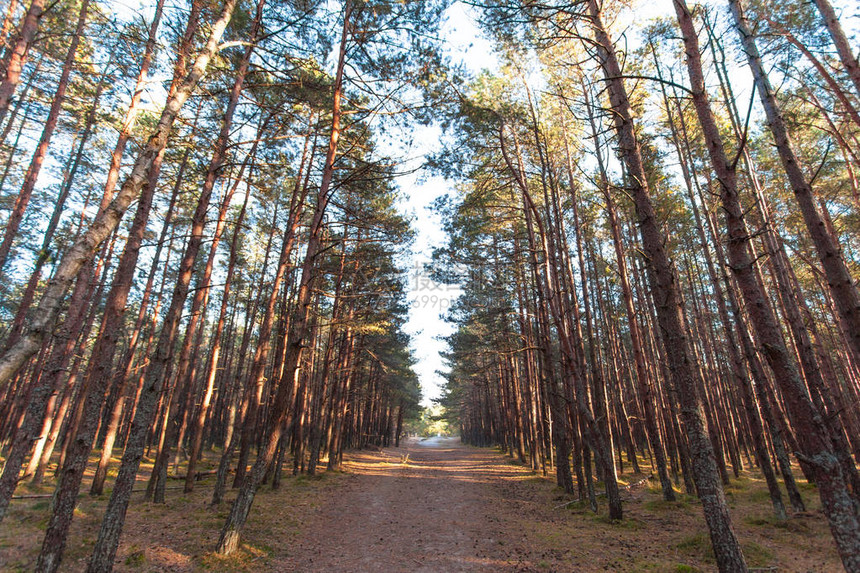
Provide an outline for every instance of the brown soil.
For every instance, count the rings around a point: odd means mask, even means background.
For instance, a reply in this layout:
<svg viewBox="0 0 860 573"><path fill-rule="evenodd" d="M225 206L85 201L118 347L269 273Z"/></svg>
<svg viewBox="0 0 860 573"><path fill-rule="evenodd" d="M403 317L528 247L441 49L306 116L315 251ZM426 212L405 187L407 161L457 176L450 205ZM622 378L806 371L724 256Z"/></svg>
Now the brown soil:
<svg viewBox="0 0 860 573"><path fill-rule="evenodd" d="M325 505L310 522L289 564L296 571L343 571L366 572L513 571L526 564L517 555L517 544L510 531L488 510L498 503L496 484L523 477L523 470L508 464L496 452L462 447L457 439L434 438L407 441L406 447L350 456L346 469L351 475L337 491L337 497Z"/></svg>
<svg viewBox="0 0 860 573"><path fill-rule="evenodd" d="M625 520L610 523L602 506L597 515L562 493L551 478L536 474L495 450L466 447L454 439L407 440L402 447L348 453L342 473L326 472L315 478L286 478L280 491L264 487L256 498L239 553L224 559L211 553L232 499L215 510L208 506L212 480L203 481L190 496L171 490L164 506L133 499L116 564L116 571L324 571L369 572L659 571L672 572L716 570L698 501L685 495L677 504L662 503L658 489L646 481L625 491ZM735 526L750 565L760 571L823 572L842 571L813 488L804 486L804 494L811 511L780 524L770 517L768 495L761 480L747 473L727 489ZM0 531L0 571L32 570L48 510L47 500L16 500ZM81 497L62 570L81 571L90 552L106 498ZM644 476L625 474L621 478L634 485Z"/></svg>
<svg viewBox="0 0 860 573"><path fill-rule="evenodd" d="M625 521L614 523L605 518L605 506L595 516L585 504L571 503L550 477L536 474L494 450L465 447L455 439L408 440L403 448L353 454L347 463L348 479L305 525L302 535L285 564L287 569L298 571L410 572L621 571L716 571L698 501L682 495L680 503L666 504L647 481L626 491ZM782 525L769 517L769 503L763 483L744 475L727 490L738 532L750 565L766 571L842 571L823 518L818 512L797 516ZM807 490L807 501L816 505L814 491ZM626 476L633 485L645 476Z"/></svg>

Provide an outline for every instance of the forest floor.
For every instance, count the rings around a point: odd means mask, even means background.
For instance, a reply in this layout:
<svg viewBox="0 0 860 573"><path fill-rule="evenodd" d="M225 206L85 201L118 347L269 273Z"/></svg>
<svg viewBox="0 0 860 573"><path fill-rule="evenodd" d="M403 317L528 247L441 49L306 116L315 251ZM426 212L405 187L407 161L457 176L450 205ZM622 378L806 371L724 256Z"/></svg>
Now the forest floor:
<svg viewBox="0 0 860 573"><path fill-rule="evenodd" d="M244 532L242 550L225 559L211 553L234 493L218 509L208 507L212 478L202 481L190 495L171 489L165 505L133 500L116 563L116 571L152 571L443 572L609 571L674 572L715 571L714 561L698 501L683 494L673 505L662 501L656 484L634 474L624 474L622 483L634 484L624 491L625 520L612 523L606 516L605 502L597 515L556 488L553 478L535 473L494 450L463 446L457 439L406 440L400 448L351 452L345 456L344 471L284 479L281 489L261 488ZM736 529L750 566L760 571L837 572L842 570L813 488L801 482L810 511L779 524L771 516L766 487L754 474L743 474L726 489ZM32 570L49 510L49 499L16 499L0 530L0 571ZM62 571L83 571L108 494L99 498L81 496Z"/></svg>

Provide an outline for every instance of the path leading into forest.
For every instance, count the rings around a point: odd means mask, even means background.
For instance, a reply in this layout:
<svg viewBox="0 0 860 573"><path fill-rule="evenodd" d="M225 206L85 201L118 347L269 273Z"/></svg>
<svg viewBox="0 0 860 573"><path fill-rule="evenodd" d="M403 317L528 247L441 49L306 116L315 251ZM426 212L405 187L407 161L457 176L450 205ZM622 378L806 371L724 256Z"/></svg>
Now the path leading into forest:
<svg viewBox="0 0 860 573"><path fill-rule="evenodd" d="M401 448L350 455L345 469L351 473L346 484L337 489L337 498L327 500L306 528L290 560L296 571L344 571L359 572L520 571L529 559L525 550L517 547L517 534L499 513L500 505L506 504L506 513L511 514L511 504L518 503L503 491L531 475L526 469L509 464L495 452L462 446L455 438L407 439Z"/></svg>
<svg viewBox="0 0 860 573"><path fill-rule="evenodd" d="M190 495L171 490L164 505L133 499L115 566L117 573L195 573L199 571L338 573L464 572L545 573L627 572L697 570L707 573L716 571L700 506L694 498L684 496L676 503L662 502L658 486L642 484L624 490L625 520L613 523L606 518L603 500L598 515L579 502L566 507L570 498L555 486L553 477L534 473L493 449L464 447L457 439L406 440L401 447L346 452L343 473L323 473L317 478L285 476L280 489L260 488L243 537L242 550L226 559L212 552L230 507L229 501L214 509L210 505L212 479L200 483ZM751 567L795 573L842 571L829 531L811 488L805 488L809 510L781 524L772 521L765 482L755 474L746 474L726 489L735 526ZM0 572L32 570L49 513L48 499L16 501L0 532ZM106 498L81 497L62 571L83 572L99 529ZM631 485L643 483L641 473L620 476Z"/></svg>

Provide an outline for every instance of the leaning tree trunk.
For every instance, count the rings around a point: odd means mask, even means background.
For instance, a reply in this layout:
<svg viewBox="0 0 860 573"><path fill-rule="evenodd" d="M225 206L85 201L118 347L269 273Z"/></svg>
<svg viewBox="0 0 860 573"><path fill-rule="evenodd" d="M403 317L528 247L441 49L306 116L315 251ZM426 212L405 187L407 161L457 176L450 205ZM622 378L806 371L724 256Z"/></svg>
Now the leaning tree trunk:
<svg viewBox="0 0 860 573"><path fill-rule="evenodd" d="M203 274L194 294L176 374L175 405L166 411L166 434L163 438L163 446L159 450L153 469L148 492L155 479L154 501L161 504L164 500L165 480L169 453L174 441L179 442L183 412L182 387L189 397L193 391L194 376L190 376L192 343L202 315L201 309L208 294L218 245L225 226L226 216L233 194L239 183L246 167L256 150L256 141L251 152L241 166L236 183L225 192L217 219L216 227L210 241L210 254L204 267ZM250 43L245 49L237 70L224 115L220 132L201 193L200 234L205 224L206 207L202 204L204 197L207 205L223 162L235 111L239 101L262 18L263 0L258 3L256 16L250 34ZM256 136L257 142L265 123L264 119ZM195 247L194 260L197 255L199 244Z"/></svg>
<svg viewBox="0 0 860 573"><path fill-rule="evenodd" d="M217 21L212 30L206 46L200 53L191 69L174 94L168 99L157 124L137 158L129 175L112 201L94 220L88 228L72 245L61 259L34 313L31 325L16 344L0 355L0 384L6 384L18 369L37 351L46 335L51 332L60 314L65 293L78 272L85 263L93 259L100 244L117 226L128 207L139 195L154 160L165 147L173 124L182 107L205 72L209 62L217 50L218 42L230 18L230 12ZM232 10L236 0L228 0L228 7Z"/></svg>
<svg viewBox="0 0 860 573"><path fill-rule="evenodd" d="M250 192L250 187L246 192L244 200L236 221L234 227L219 313L211 343L204 377L205 383L203 395L199 406L192 421L191 429L189 458L184 487L184 493L190 493L194 487L197 459L201 451L203 434L206 419L210 408L221 351L221 343L224 331L230 300L231 290L238 254L238 240L241 235Z"/></svg>
<svg viewBox="0 0 860 573"><path fill-rule="evenodd" d="M6 63L5 74L0 84L0 126L3 123L16 88L20 80L20 75L26 61L29 50L34 38L45 7L46 0L33 0L25 15L14 45Z"/></svg>
<svg viewBox="0 0 860 573"><path fill-rule="evenodd" d="M730 264L739 285L752 321L776 380L780 387L802 451L802 456L812 467L826 514L843 563L848 571L860 570L860 524L857 517L856 508L824 422L810 399L804 382L782 338L781 330L764 291L755 274L749 243L750 237L744 219L744 211L739 198L735 165L727 156L720 133L707 96L701 62L699 45L692 17L684 0L674 0L675 10L683 33L688 70L691 82L693 102L704 134L712 166L720 183L721 196L729 234L728 247ZM737 18L737 5L733 4Z"/></svg>
<svg viewBox="0 0 860 573"><path fill-rule="evenodd" d="M552 238L552 230L540 219L540 213L529 192L516 135L514 139L518 164L514 166L505 149L503 128L502 124L499 135L502 153L509 171L513 174L522 196L523 209L526 217L530 247L538 285L538 294L542 293L551 314L558 332L565 375L570 378L574 392L575 410L588 445L594 453L604 481L611 519L622 519L623 511L618 488L608 427L604 427L595 416L591 407L588 390L584 378L584 370L574 337L576 333L570 331L564 310L558 273L557 251ZM555 401L565 398L565 392L552 384L545 389L550 393L550 404L553 411L553 436L557 430L555 426L557 415L554 410ZM534 255L538 246L532 228L532 219L537 226L541 241L539 249L546 253L545 259L542 263L543 273L538 269ZM547 352L550 344L545 344Z"/></svg>
<svg viewBox="0 0 860 573"><path fill-rule="evenodd" d="M111 158L104 186L103 197L111 197L115 189L118 180L123 154L140 110L140 102L146 86L148 72L154 56L157 39L157 33L163 10L164 0L158 0L150 27L141 65L132 94ZM186 26L182 42L177 50L177 60L174 65L173 80L170 87L168 99L172 94L186 74L185 62L191 46L191 40L198 26L198 12L196 0L192 5ZM160 159L155 159L156 164L160 164Z"/></svg>
<svg viewBox="0 0 860 573"><path fill-rule="evenodd" d="M606 209L609 219L622 293L627 315L636 372L636 379L643 413L645 430L661 484L664 500L675 501L676 497L671 480L668 475L665 450L660 438L654 394L654 385L648 372L647 361L642 342L642 337L638 318L635 311L625 256L615 202L609 192L609 183L600 147L599 132L594 120L586 86L583 84L583 91L589 111L588 116L594 142L599 171L599 186L606 202Z"/></svg>
<svg viewBox="0 0 860 573"><path fill-rule="evenodd" d="M221 37L231 17L236 0L227 0L220 16L213 26L206 44L199 54L190 71L173 95L168 100L154 132L136 161L131 173L112 202L94 221L90 227L63 258L37 310L38 314L33 325L19 343L0 358L0 381L7 380L13 371L35 351L34 345L38 344L56 320L68 283L86 261L92 258L101 241L116 227L128 206L139 194L155 158L166 145L170 130L181 108L203 75L217 49ZM59 546L44 548L36 568L45 571L54 571L58 568L63 548ZM105 554L97 551L105 546L101 535L89 570L96 571L108 570L112 567L115 544L107 559L98 559ZM123 524L108 513L104 521L110 530L118 532ZM111 501L118 497L123 488L115 487ZM131 476L131 484L142 452L138 452L134 465L135 472ZM135 453L133 448L127 448L124 460ZM122 470L129 464L124 464L119 477L125 477Z"/></svg>
<svg viewBox="0 0 860 573"><path fill-rule="evenodd" d="M665 249L666 236L660 228L651 198L642 156L635 132L630 102L624 85L622 71L612 42L603 24L597 0L589 0L588 6L600 60L608 86L609 97L618 137L619 150L628 172L630 190L637 214L643 248L648 259L652 295L656 303L657 317L672 378L678 396L681 415L686 426L694 478L703 508L718 566L723 571L746 571L747 567L738 541L733 530L712 447L700 410L701 406L695 379L695 366L691 360L689 346L682 319L682 304L674 266Z"/></svg>
<svg viewBox="0 0 860 573"><path fill-rule="evenodd" d="M257 489L274 457L283 431L283 423L290 407L292 383L299 374L298 369L311 327L309 319L316 271L316 257L323 247L321 234L324 215L328 202L340 132L342 88L352 5L351 0L346 0L345 4L337 69L333 88L332 127L314 214L310 225L309 234L296 301L290 321L290 330L283 372L270 409L264 442L252 470L243 483L226 522L221 532L216 551L225 555L231 554L238 548L241 533L249 514Z"/></svg>
<svg viewBox="0 0 860 573"><path fill-rule="evenodd" d="M43 238L41 248L38 253L35 268L31 274L15 316L6 345L14 344L23 326L26 313L31 303L41 276L42 267L49 257L49 248L60 219L68 193L83 155L84 148L93 127L99 99L106 82L104 74L99 82L93 104L87 116L85 127L78 143L77 151L71 160L71 166L67 168L61 190ZM38 378L34 376L35 386L31 390L27 416L37 417L24 420L23 433L27 440L25 444L18 445L29 449L33 434L38 436L25 475L32 475L36 470L48 436L52 419L49 406L55 405L58 390L59 374L66 369L61 365L57 371L57 360L66 361L71 357L72 347L62 343L52 351L53 370L56 374L47 375L44 371ZM21 462L12 461L19 456L25 456L27 452L14 452L10 451L7 455L5 470L14 471L16 475ZM0 521L4 513L4 500L6 494L0 477ZM82 324L82 318L76 329L71 327L72 320L62 329L70 335L78 333ZM84 283L89 284L88 276L78 288L86 289ZM64 355L58 357L56 353L65 351ZM37 431L40 420L42 431ZM69 341L69 335L64 338Z"/></svg>
<svg viewBox="0 0 860 573"><path fill-rule="evenodd" d="M840 317L841 324L856 353L860 354L860 294L844 261L837 239L829 230L825 220L817 206L813 190L804 173L799 158L796 154L780 107L767 75L752 32L740 0L728 0L754 80L780 159L815 247Z"/></svg>
<svg viewBox="0 0 860 573"><path fill-rule="evenodd" d="M180 266L169 309L165 316L161 331L147 371L135 414L127 440L120 468L102 524L88 571L93 572L110 570L114 560L136 476L144 451L146 438L164 382L167 364L171 355L180 317L188 292L194 264L202 242L206 211L220 168L224 160L235 101L232 94L213 152L193 218L191 231ZM215 50L219 39L230 20L237 0L227 0L218 19L212 29L206 47L199 56L192 69L196 69L202 57L209 58ZM237 80L233 90L241 89L241 81Z"/></svg>
<svg viewBox="0 0 860 573"><path fill-rule="evenodd" d="M777 519L783 520L787 517L782 497L773 467L767 449L766 439L757 439L756 436L764 436L764 429L753 390L752 382L747 372L732 323L730 319L723 290L720 285L720 277L717 272L708 244L703 223L694 193L694 185L701 192L701 186L689 167L693 164L686 122L676 93L671 102L665 86L661 84L661 89L669 121L674 146L677 152L702 251L705 256L707 272L713 286L718 312L728 343L728 349L731 362L731 372L741 392L742 401L753 438L753 447L757 461L766 481ZM659 78L662 79L659 63L654 52ZM680 130L676 129L674 121L677 116ZM737 325L738 330L745 327L742 323ZM677 115L671 111L674 106Z"/></svg>
<svg viewBox="0 0 860 573"><path fill-rule="evenodd" d="M240 448L238 465L233 487L240 487L245 477L248 458L253 439L256 434L258 413L265 381L265 372L270 350L270 340L275 322L276 304L286 273L295 242L309 188L302 176L309 153L312 161L313 155L310 132L312 128L310 120L309 129L291 199L286 230L283 238L277 267L257 339L257 343L248 379L249 398L239 443Z"/></svg>
<svg viewBox="0 0 860 573"><path fill-rule="evenodd" d="M83 0L79 12L76 28L73 34L68 48L60 77L53 97L48 115L44 123L42 133L38 144L34 152L22 185L6 225L2 242L0 242L0 271L5 267L13 242L23 218L31 197L61 112L80 40L85 29L89 0Z"/></svg>
<svg viewBox="0 0 860 573"><path fill-rule="evenodd" d="M816 6L824 19L825 25L833 41L840 59L855 88L857 97L860 97L860 65L846 36L840 24L834 9L829 0L812 0Z"/></svg>
<svg viewBox="0 0 860 573"><path fill-rule="evenodd" d="M50 428L51 423L49 407L56 403L56 399L65 380L65 374L79 335L84 325L86 315L84 302L92 287L92 274L88 273L76 284L70 299L70 313L59 332L54 335L53 347L38 378L28 382L31 386L27 394L27 408L22 425L18 429L6 454L5 464L0 479L0 523L4 518L18 482L21 468L32 445L33 439L41 427L43 434ZM61 420L55 419L52 424L59 425Z"/></svg>

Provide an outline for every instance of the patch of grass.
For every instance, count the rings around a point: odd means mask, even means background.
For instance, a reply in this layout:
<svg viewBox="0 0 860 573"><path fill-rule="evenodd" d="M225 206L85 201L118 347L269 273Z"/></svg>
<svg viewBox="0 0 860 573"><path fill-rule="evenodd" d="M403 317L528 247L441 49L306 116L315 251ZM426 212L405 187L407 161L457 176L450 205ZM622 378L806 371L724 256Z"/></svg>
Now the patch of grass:
<svg viewBox="0 0 860 573"><path fill-rule="evenodd" d="M744 555L748 564L753 567L766 567L770 565L774 558L773 552L755 542L750 541L741 544Z"/></svg>
<svg viewBox="0 0 860 573"><path fill-rule="evenodd" d="M750 525L757 526L772 526L773 524L771 520L765 517L748 517L744 519L744 522Z"/></svg>
<svg viewBox="0 0 860 573"><path fill-rule="evenodd" d="M667 573L701 573L702 570L692 565L681 563L675 563L663 561L637 560L630 570L631 573L644 573L648 572Z"/></svg>
<svg viewBox="0 0 860 573"><path fill-rule="evenodd" d="M589 503L587 499L582 499L566 504L566 508L573 513L578 514L585 513L586 511L590 512Z"/></svg>
<svg viewBox="0 0 860 573"><path fill-rule="evenodd" d="M199 565L201 569L223 572L253 572L267 569L265 565L267 559L274 551L272 547L265 544L252 545L246 544L241 544L238 550L227 556L211 553L201 556L199 560Z"/></svg>
<svg viewBox="0 0 860 573"><path fill-rule="evenodd" d="M136 550L127 556L124 562L126 566L137 567L141 566L146 563L146 558L145 553L141 550Z"/></svg>
<svg viewBox="0 0 860 573"><path fill-rule="evenodd" d="M18 486L22 492L33 494L38 494L51 493L54 489L50 480L46 480L35 485L32 481L26 481Z"/></svg>
<svg viewBox="0 0 860 573"><path fill-rule="evenodd" d="M643 506L646 510L655 511L683 511L688 513L692 511L692 508L689 502L679 496L677 500L673 502L662 499L652 500L644 502Z"/></svg>
<svg viewBox="0 0 860 573"><path fill-rule="evenodd" d="M738 493L750 490L752 480L744 476L742 476L736 479L732 480L731 479L729 484L724 486L724 490L728 492Z"/></svg>
<svg viewBox="0 0 860 573"><path fill-rule="evenodd" d="M779 520L773 514L764 516L758 515L744 517L744 522L749 525L768 528L777 528L796 533L805 533L809 531L808 525L801 521L794 519Z"/></svg>
<svg viewBox="0 0 860 573"><path fill-rule="evenodd" d="M591 519L596 522L606 524L616 529L630 530L635 531L644 529L648 525L644 522L634 517L625 517L624 519L618 520L610 519L607 515L591 513Z"/></svg>
<svg viewBox="0 0 860 573"><path fill-rule="evenodd" d="M260 543L255 546L249 546L249 549L254 550L260 554L268 556L274 551L273 547L269 545L264 543Z"/></svg>
<svg viewBox="0 0 860 573"><path fill-rule="evenodd" d="M638 560L632 567L631 571L636 573L643 572L659 571L661 569L662 565L659 563L651 561L644 561Z"/></svg>
<svg viewBox="0 0 860 573"><path fill-rule="evenodd" d="M713 563L715 559L709 537L703 533L698 533L688 536L682 539L676 546L678 550L692 557L707 563Z"/></svg>
<svg viewBox="0 0 860 573"><path fill-rule="evenodd" d="M770 492L766 489L758 489L748 493L746 497L749 501L757 503L761 503L770 502Z"/></svg>
<svg viewBox="0 0 860 573"><path fill-rule="evenodd" d="M662 489L660 485L656 483L656 486L653 482L649 484L644 488L649 492L649 493L657 495L661 495L662 493Z"/></svg>
<svg viewBox="0 0 860 573"><path fill-rule="evenodd" d="M799 491L814 492L818 490L815 484L805 481L801 476L799 479L796 479L796 484ZM796 478L797 478L797 474L795 474Z"/></svg>
<svg viewBox="0 0 860 573"><path fill-rule="evenodd" d="M715 563L715 558L709 537L703 533L697 533L697 534L686 537L676 546L682 552L705 563ZM773 561L774 557L773 552L755 542L749 541L741 543L741 547L748 565L752 567L766 567Z"/></svg>

